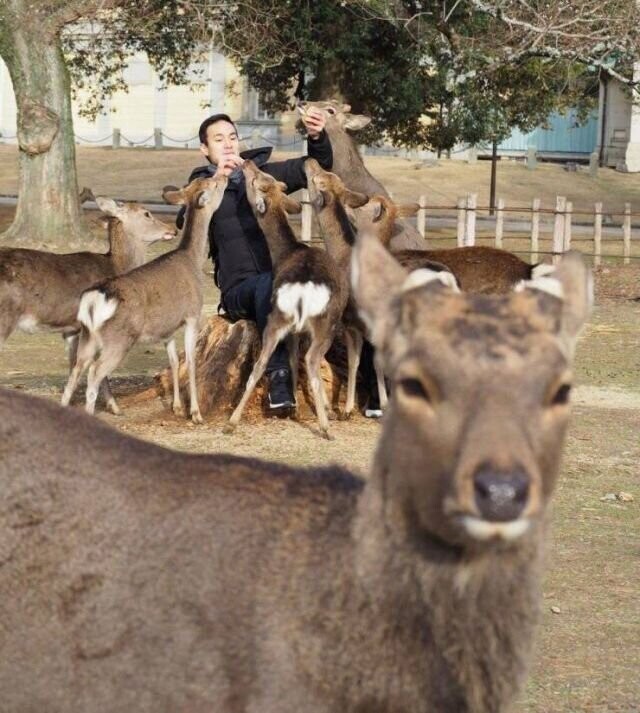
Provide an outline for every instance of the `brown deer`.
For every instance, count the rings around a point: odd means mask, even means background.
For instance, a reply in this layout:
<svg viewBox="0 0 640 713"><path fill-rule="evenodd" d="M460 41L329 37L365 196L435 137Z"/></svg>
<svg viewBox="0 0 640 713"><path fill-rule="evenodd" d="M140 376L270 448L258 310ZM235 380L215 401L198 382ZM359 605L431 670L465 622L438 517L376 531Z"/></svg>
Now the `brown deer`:
<svg viewBox="0 0 640 713"><path fill-rule="evenodd" d="M473 246L431 250L395 250L391 248L394 227L400 215L405 216L415 214L419 208L418 204L414 203L399 206L383 195L371 196L369 202L355 211L356 221L359 227L373 230L383 244L389 248L399 262L409 271L425 266L428 261L437 261L447 267L456 278L460 287L463 291L487 294L497 294L506 293L523 280L530 280L537 266L529 264L510 252L492 247ZM543 272L548 266L541 266Z"/></svg>
<svg viewBox="0 0 640 713"><path fill-rule="evenodd" d="M333 164L332 171L339 176L350 190L371 196L376 194L389 195L385 188L366 168L356 142L350 133L360 130L372 122L370 117L350 113L351 106L334 100L328 101L302 101L298 103L298 111L303 115L312 108L323 113L326 119L325 129L329 136L333 151ZM399 216L399 218L393 239L393 249L419 249L424 246L424 239L413 225Z"/></svg>
<svg viewBox="0 0 640 713"><path fill-rule="evenodd" d="M359 208L367 204L368 198L365 194L348 189L342 179L335 174L322 169L315 159L308 159L305 163L305 170L310 198L315 211L327 251L334 259L341 270L347 275L350 268L352 247L355 243L355 231L347 214L347 210ZM367 328L360 318L353 295L350 296L342 318L347 349L348 361L347 395L344 414L345 418L349 418L355 408L356 378L364 338L367 334ZM378 389L382 408L386 405L387 397L383 371L379 360L375 358L375 365ZM427 267L436 271L446 271L446 268L432 260L423 260L420 267Z"/></svg>
<svg viewBox="0 0 640 713"><path fill-rule="evenodd" d="M153 217L147 209L137 203L118 203L109 198L97 197L96 202L101 211L108 216L109 251L105 254L86 252L63 254L20 248L0 248L0 347L15 329L31 332L40 329L48 329L62 332L69 346L71 367L75 361L75 347L80 327L77 317L80 298L84 290L101 281L126 272L145 263L145 246L157 241L175 238L175 229ZM84 188L81 198L86 199L92 197L89 190Z"/></svg>
<svg viewBox="0 0 640 713"><path fill-rule="evenodd" d="M135 343L164 341L172 370L174 387L173 412L183 414L178 378L178 357L173 334L185 324L185 353L189 372L191 420L195 423L203 423L197 400L195 373L195 344L203 301L202 271L208 247L208 227L212 216L219 206L227 184L227 177L194 180L183 190L165 188L164 197L170 203L188 205L186 222L179 247L126 274L103 282L84 293L80 301L78 319L83 327L78 348L78 356L63 395L62 404L68 405L82 373L88 368L86 407L87 413L93 413L100 385L122 361ZM114 414L120 412L113 396L108 399L107 406Z"/></svg>
<svg viewBox="0 0 640 713"><path fill-rule="evenodd" d="M394 386L369 475L365 480L335 466L305 469L226 455L189 455L133 439L84 414L12 391L0 389L0 686L3 709L11 712L45 710L55 713L171 713L177 711L229 713L357 713L381 711L424 713L506 713L525 681L540 604L541 574L550 501L555 487L568 418L573 344L590 307L588 272L574 253L565 256L553 274L551 294L532 282L505 296L459 294L425 271L410 277L376 241L361 235L355 253L354 290Z"/></svg>
<svg viewBox="0 0 640 713"><path fill-rule="evenodd" d="M285 194L286 185L258 169L252 161L245 161L243 168L249 202L267 241L273 266L273 307L262 336L262 349L247 382L244 394L225 427L226 432L232 432L239 422L246 404L263 374L270 358L278 343L290 335L290 359L295 391L298 367L298 335L304 332L309 334L311 341L305 356L305 364L320 430L326 438L331 439L327 414L327 400L320 372L321 362L332 343L346 304L349 292L346 271L339 269L331 254L323 250L303 244L297 240L287 218L287 213L300 213L301 205Z"/></svg>

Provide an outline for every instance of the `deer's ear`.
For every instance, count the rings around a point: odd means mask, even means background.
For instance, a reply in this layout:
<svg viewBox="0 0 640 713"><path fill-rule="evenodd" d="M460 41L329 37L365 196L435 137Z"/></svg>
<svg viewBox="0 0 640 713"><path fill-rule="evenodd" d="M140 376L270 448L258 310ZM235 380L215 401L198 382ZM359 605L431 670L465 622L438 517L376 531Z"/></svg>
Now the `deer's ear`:
<svg viewBox="0 0 640 713"><path fill-rule="evenodd" d="M183 205L187 202L186 199L186 195L183 189L179 189L173 186L164 186L162 193L163 199L168 203L174 205Z"/></svg>
<svg viewBox="0 0 640 713"><path fill-rule="evenodd" d="M101 211L107 215L114 217L118 217L121 207L113 199L102 197L96 197L95 199L96 203Z"/></svg>
<svg viewBox="0 0 640 713"><path fill-rule="evenodd" d="M367 195L359 192L356 192L345 189L344 194L343 192L342 202L346 205L353 208L357 208L362 206L366 204L369 199Z"/></svg>
<svg viewBox="0 0 640 713"><path fill-rule="evenodd" d="M297 214L301 213L302 209L301 203L292 198L286 196L283 202L283 206L285 210L288 214Z"/></svg>
<svg viewBox="0 0 640 713"><path fill-rule="evenodd" d="M409 217L417 214L418 210L420 209L420 205L417 203L410 203L406 204L397 205L397 217Z"/></svg>
<svg viewBox="0 0 640 713"><path fill-rule="evenodd" d="M517 285L516 290L538 290L549 294L561 301L561 321L559 335L560 340L569 358L573 356L576 341L579 334L590 314L594 299L593 290L593 279L590 269L586 266L580 253L576 251L571 251L565 254L557 266L540 265L533 268L531 279Z"/></svg>
<svg viewBox="0 0 640 713"><path fill-rule="evenodd" d="M265 214L267 210L267 206L264 197L260 196L256 198L255 204L257 212L261 215Z"/></svg>
<svg viewBox="0 0 640 713"><path fill-rule="evenodd" d="M371 122L371 118L363 115L349 114L345 114L344 127L351 131L356 131L360 130L364 128Z"/></svg>
<svg viewBox="0 0 640 713"><path fill-rule="evenodd" d="M351 258L351 283L360 316L368 327L372 343L378 348L382 348L386 338L386 325L390 322L387 318L391 301L396 294L400 291L408 273L382 245L375 235L367 231L363 231L358 234Z"/></svg>

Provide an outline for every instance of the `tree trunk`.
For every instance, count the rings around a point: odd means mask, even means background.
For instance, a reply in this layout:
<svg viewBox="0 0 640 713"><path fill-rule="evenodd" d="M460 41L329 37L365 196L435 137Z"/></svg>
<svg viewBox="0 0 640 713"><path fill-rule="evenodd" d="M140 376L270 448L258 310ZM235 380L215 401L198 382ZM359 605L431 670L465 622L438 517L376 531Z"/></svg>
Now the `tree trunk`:
<svg viewBox="0 0 640 713"><path fill-rule="evenodd" d="M0 54L7 65L12 81L18 109L19 173L19 199L13 224L0 238L5 242L56 247L79 245L86 234L79 209L69 77L62 51L59 33L44 29L37 16L38 11L29 0L10 0L0 15Z"/></svg>
<svg viewBox="0 0 640 713"><path fill-rule="evenodd" d="M228 418L241 398L249 375L260 350L260 341L255 323L248 321L230 322L221 316L214 316L209 318L198 337L196 348L196 360L198 399L202 413L210 417ZM341 340L337 339L327 355L327 360L322 365L322 376L329 402L333 405L334 413L338 411L338 401L342 385L346 386L346 350ZM304 367L305 341L303 337L300 346L299 378L297 393L297 413L299 417L314 418L312 405L313 401L308 385ZM171 369L166 368L156 376L156 387L134 397L135 401L160 394L170 405L173 391ZM259 418L266 414L266 382L264 379L258 384L242 418ZM188 376L184 355L181 353L179 370L181 395L184 403L188 405Z"/></svg>

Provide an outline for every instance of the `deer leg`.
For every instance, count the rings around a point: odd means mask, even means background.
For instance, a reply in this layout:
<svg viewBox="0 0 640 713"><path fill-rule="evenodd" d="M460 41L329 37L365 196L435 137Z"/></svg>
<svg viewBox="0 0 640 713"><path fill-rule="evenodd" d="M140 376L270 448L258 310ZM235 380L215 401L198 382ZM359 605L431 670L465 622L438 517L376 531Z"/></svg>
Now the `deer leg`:
<svg viewBox="0 0 640 713"><path fill-rule="evenodd" d="M173 338L166 343L166 348L172 373L173 385L173 398L172 409L174 413L179 416L184 416L184 411L181 400L179 381L179 359L177 351L175 339Z"/></svg>
<svg viewBox="0 0 640 713"><path fill-rule="evenodd" d="M314 403L319 426L322 433L327 440L334 440L329 431L329 423L326 411L327 399L320 373L320 368L322 360L332 344L333 338L333 334L325 335L325 336L317 338L315 335L305 356L305 364L308 377L314 398Z"/></svg>
<svg viewBox="0 0 640 713"><path fill-rule="evenodd" d="M345 336L347 349L348 363L347 395L346 400L344 418L349 419L355 407L355 402L357 373L360 361L360 357L363 341L363 335L357 330L349 330L345 330Z"/></svg>
<svg viewBox="0 0 640 713"><path fill-rule="evenodd" d="M195 356L198 331L199 316L186 319L186 324L184 337L185 349L185 356L188 368L189 382L190 413L191 419L194 424L200 424L205 423L199 408L197 393L196 376L196 358ZM174 381L174 404L175 400L175 379Z"/></svg>
<svg viewBox="0 0 640 713"><path fill-rule="evenodd" d="M103 380L111 374L121 362L127 351L125 346L116 346L112 345L109 347L104 347L99 357L94 361L90 365L87 378L86 409L87 413L93 414L95 410L95 405L100 388Z"/></svg>
<svg viewBox="0 0 640 713"><path fill-rule="evenodd" d="M19 314L15 305L10 300L8 305L4 299L0 303L0 350L6 340L15 329L19 321Z"/></svg>
<svg viewBox="0 0 640 713"><path fill-rule="evenodd" d="M77 343L75 359L72 365L67 383L65 387L61 401L62 406L68 406L75 391L79 380L82 375L94 358L97 350L97 345L95 339L86 329L82 329Z"/></svg>
<svg viewBox="0 0 640 713"><path fill-rule="evenodd" d="M69 369L70 373L75 365L77 358L79 338L79 332L68 332L63 334L63 338L65 342L69 364Z"/></svg>
<svg viewBox="0 0 640 713"><path fill-rule="evenodd" d="M382 364L377 349L374 353L374 365L376 374L379 398L380 404L380 408L384 411L388 404L388 397Z"/></svg>
<svg viewBox="0 0 640 713"><path fill-rule="evenodd" d="M282 318L279 319L275 310L270 316L262 336L262 348L246 384L245 391L240 401L223 430L226 433L231 433L239 423L245 406L265 371L268 361L278 344L287 334L291 327L290 321L283 325Z"/></svg>
<svg viewBox="0 0 640 713"><path fill-rule="evenodd" d="M107 409L114 415L120 415L121 411L111 390L109 380L106 376L101 384L101 387L105 401Z"/></svg>
<svg viewBox="0 0 640 713"><path fill-rule="evenodd" d="M297 389L298 376L299 344L299 335L295 334L289 334L289 355L293 394L295 396Z"/></svg>

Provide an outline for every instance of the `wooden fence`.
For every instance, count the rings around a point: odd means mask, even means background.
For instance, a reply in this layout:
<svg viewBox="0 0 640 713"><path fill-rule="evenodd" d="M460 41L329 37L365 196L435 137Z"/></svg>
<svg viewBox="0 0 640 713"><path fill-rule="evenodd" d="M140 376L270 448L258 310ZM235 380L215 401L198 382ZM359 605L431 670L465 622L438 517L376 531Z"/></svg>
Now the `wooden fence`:
<svg viewBox="0 0 640 713"><path fill-rule="evenodd" d="M576 237L575 240L592 242L592 252L587 254L594 258L594 265L600 265L604 257L622 257L624 264L629 264L632 259L639 259L640 255L632 255L632 218L640 216L632 211L630 203L626 203L623 213L604 212L602 202L595 203L592 211L574 210L573 203L558 195L555 208L542 208L540 198L534 198L530 207L506 207L503 199L499 198L496 204L493 236L495 247L505 248L505 217L509 214L518 214L516 220L521 226L508 232L515 233L506 239L528 239L531 262L538 262L540 255L551 255L554 262L558 260L560 255L571 248L575 225L574 218L580 217L579 229L582 233L587 232L587 237ZM435 213L456 211L456 241L458 246L474 246L479 233L477 219L479 211L489 213L489 207L477 205L477 194L470 194L458 200L456 206L429 206L425 195L421 195L417 201L420 207L416 217L417 229L423 237L428 238L427 232L429 217L433 218ZM304 189L302 197L302 220L301 239L309 242L312 238L313 209L309 201L308 191ZM611 236L606 241L622 242L622 255L603 255L603 218L605 214L609 225L604 227ZM542 231L550 236L551 250L541 250ZM521 227L523 222L529 225L525 228Z"/></svg>

